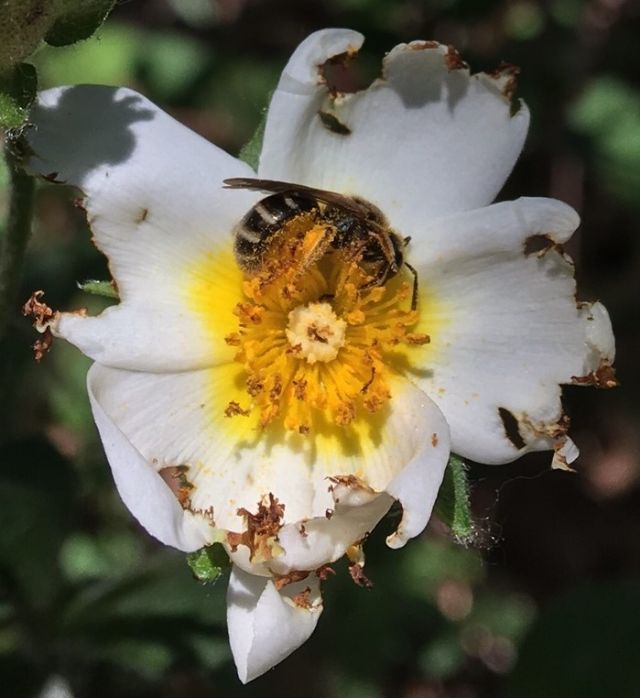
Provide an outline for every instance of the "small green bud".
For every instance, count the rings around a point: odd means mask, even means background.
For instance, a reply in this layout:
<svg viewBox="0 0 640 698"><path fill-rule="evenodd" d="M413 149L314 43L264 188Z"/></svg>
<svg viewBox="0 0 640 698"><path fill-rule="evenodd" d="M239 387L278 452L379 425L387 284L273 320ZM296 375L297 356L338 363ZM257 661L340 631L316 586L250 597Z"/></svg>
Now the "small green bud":
<svg viewBox="0 0 640 698"><path fill-rule="evenodd" d="M452 454L449 460L434 509L434 514L444 522L450 529L452 534L456 541L464 545L472 543L476 537L476 528L474 524L470 503L470 488L467 477L467 467L463 460Z"/></svg>
<svg viewBox="0 0 640 698"><path fill-rule="evenodd" d="M86 280L83 282L78 282L78 288L84 292L104 297L115 299L120 297L113 281L90 280Z"/></svg>
<svg viewBox="0 0 640 698"><path fill-rule="evenodd" d="M213 584L221 577L224 571L229 565L229 560L223 548L218 544L214 544L203 548L187 555L187 562L195 578L203 584Z"/></svg>

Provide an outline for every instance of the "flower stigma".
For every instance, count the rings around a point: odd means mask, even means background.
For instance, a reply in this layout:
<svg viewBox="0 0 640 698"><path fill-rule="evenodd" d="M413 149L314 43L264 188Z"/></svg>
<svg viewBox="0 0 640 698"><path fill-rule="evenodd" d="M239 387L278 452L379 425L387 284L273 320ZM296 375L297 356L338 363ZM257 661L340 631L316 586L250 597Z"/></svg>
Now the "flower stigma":
<svg viewBox="0 0 640 698"><path fill-rule="evenodd" d="M286 335L291 347L297 351L299 358L304 358L310 365L318 361L325 362L333 361L337 357L338 352L345 342L346 322L337 317L330 304L326 302L317 302L298 306L288 314L289 323L286 331Z"/></svg>
<svg viewBox="0 0 640 698"><path fill-rule="evenodd" d="M333 424L344 428L363 414L380 411L391 398L390 377L396 371L405 347L426 345L429 341L429 335L410 331L419 320L419 310L411 308L412 283L402 269L383 284L376 284L375 271L363 263L363 245L330 246L337 232L333 226L308 214L304 214L284 225L265 253L258 272L247 276L243 283L243 300L236 305L234 312L238 319L238 330L225 338L227 343L240 349L234 359L244 367L250 410L259 410L258 425L263 428L276 421L285 428L305 435ZM225 412L229 416L248 413L234 404L234 408Z"/></svg>

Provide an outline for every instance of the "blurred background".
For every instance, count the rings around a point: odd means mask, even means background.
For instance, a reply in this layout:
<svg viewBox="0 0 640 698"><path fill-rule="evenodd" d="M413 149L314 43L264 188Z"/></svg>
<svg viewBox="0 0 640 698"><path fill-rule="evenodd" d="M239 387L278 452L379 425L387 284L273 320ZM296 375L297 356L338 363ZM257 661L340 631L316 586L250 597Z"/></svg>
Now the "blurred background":
<svg viewBox="0 0 640 698"><path fill-rule="evenodd" d="M342 568L325 586L325 611L313 639L284 663L246 687L239 684L230 658L224 620L226 581L207 587L193 581L183 555L160 547L137 526L118 499L92 422L83 382L89 360L60 341L39 366L29 348L36 336L16 308L13 331L0 356L2 415L0 426L0 694L9 698L163 698L278 695L318 698L629 698L640 695L640 454L639 408L640 290L640 4L621 0L396 0L123 0L94 38L69 48L43 48L35 57L42 87L81 82L128 85L142 92L200 134L235 154L256 128L288 55L309 32L329 25L361 30L368 39L354 72L361 86L375 77L382 54L400 42L421 37L455 45L475 70L492 69L502 60L521 66L520 93L532 110L532 126L525 150L501 197L554 196L574 205L585 221L567 249L576 261L581 299L601 299L609 308L618 340L620 388L609 392L567 387L565 397L574 439L582 450L577 474L549 471L549 454L531 455L500 469L472 465L473 506L480 533L475 548L457 546L438 522L400 553L385 549L384 538L394 521L379 527L369 543L367 573L376 585L370 590L356 588ZM97 313L105 301L79 293L76 281L107 277L105 261L92 247L82 212L72 206L76 191L44 184L38 188L35 227L24 272L21 300L40 288L53 308L87 306ZM1 205L6 207L6 172L1 171Z"/></svg>

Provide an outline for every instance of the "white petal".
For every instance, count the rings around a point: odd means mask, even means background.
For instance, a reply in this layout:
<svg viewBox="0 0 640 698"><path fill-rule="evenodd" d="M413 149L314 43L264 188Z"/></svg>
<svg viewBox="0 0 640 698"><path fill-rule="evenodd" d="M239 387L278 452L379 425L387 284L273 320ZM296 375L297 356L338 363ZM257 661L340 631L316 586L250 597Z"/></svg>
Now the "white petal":
<svg viewBox="0 0 640 698"><path fill-rule="evenodd" d="M454 57L449 48L426 41L397 46L385 58L383 76L364 92L332 97L320 76L320 66L336 55L356 52L364 40L360 34L340 28L313 33L297 48L284 71L269 109L259 171L260 177L290 181L363 197L380 207L400 234L420 236L424 223L438 216L488 204L501 188L522 149L530 118L524 105L511 117L509 101L501 92L504 80L481 74L471 76L466 68L449 69ZM345 135L329 130L318 115L322 111L334 116L351 131Z"/></svg>
<svg viewBox="0 0 640 698"><path fill-rule="evenodd" d="M174 495L152 466L129 441L118 427L105 412L96 396L100 389L102 367L96 364L90 370L88 376L88 391L94 418L111 468L117 489L124 503L144 528L153 536L163 543L185 551L193 551L203 546L207 541L201 532L202 527L199 521L190 513L182 509Z"/></svg>
<svg viewBox="0 0 640 698"><path fill-rule="evenodd" d="M449 442L448 431L440 412L426 395L406 381L393 382L393 396L386 414L371 415L353 432L336 429L332 435L307 436L273 429L260 430L252 416L227 418L223 413L230 399L246 405L246 396L238 386L238 367L219 367L205 371L161 375L125 371L96 366L92 369L94 398L143 459L159 468L181 465L189 466L186 476L191 484L190 509L198 513L212 510L216 528L238 532L246 529L246 518L237 511L242 508L255 513L259 502L272 493L285 508L278 537L284 552L269 562L268 569L279 574L301 569L310 570L340 558L348 547L362 539L388 510L395 496L404 505L404 517L398 533L398 543L418 534L426 526L447 462ZM233 560L249 571L268 571L264 566L249 559L248 549L241 544Z"/></svg>
<svg viewBox="0 0 640 698"><path fill-rule="evenodd" d="M322 609L318 577L311 575L302 582L289 585L279 592L268 578L251 575L234 566L230 578L227 596L227 618L230 644L240 680L246 683L261 675L280 662L305 642L314 631ZM308 608L297 604L291 598L309 588L308 601L312 605Z"/></svg>
<svg viewBox="0 0 640 698"><path fill-rule="evenodd" d="M597 368L600 363L603 359L612 365L615 358L615 340L610 319L606 308L599 301L591 304L586 304L582 309L584 315L587 321L587 342L592 349L593 353L589 361L589 367Z"/></svg>
<svg viewBox="0 0 640 698"><path fill-rule="evenodd" d="M215 361L205 325L187 308L188 284L193 271L207 255L229 255L232 227L250 207L258 194L242 191L231 193L221 187L224 177L252 176L252 169L187 129L138 93L128 89L97 86L77 86L43 91L31 115L32 127L26 132L34 154L28 163L32 171L80 188L86 195L85 205L96 245L106 254L122 302L96 320L64 315L57 331L94 359L114 366L159 370L171 368L175 370L208 365Z"/></svg>
<svg viewBox="0 0 640 698"><path fill-rule="evenodd" d="M508 462L528 451L564 447L566 426L562 421L561 391L559 385L588 374L613 357L613 338L606 310L599 304L576 307L573 267L567 257L553 246L568 239L578 223L578 217L567 205L548 199L521 199L438 220L426 228L430 246L419 247L409 261L417 265L427 309L423 327L432 337L425 357L429 374L414 378L441 408L451 429L452 449L461 455L485 463ZM549 244L547 249L529 253L525 243L532 236L544 236Z"/></svg>

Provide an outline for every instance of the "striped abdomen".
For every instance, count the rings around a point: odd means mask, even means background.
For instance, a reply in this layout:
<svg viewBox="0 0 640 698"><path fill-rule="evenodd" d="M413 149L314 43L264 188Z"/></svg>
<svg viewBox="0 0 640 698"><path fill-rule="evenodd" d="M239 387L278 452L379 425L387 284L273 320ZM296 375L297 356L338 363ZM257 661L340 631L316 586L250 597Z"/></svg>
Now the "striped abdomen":
<svg viewBox="0 0 640 698"><path fill-rule="evenodd" d="M240 266L244 269L250 271L258 267L273 235L282 229L286 223L302 213L320 209L317 201L310 195L293 191L269 196L257 203L245 216L235 229L235 253Z"/></svg>

